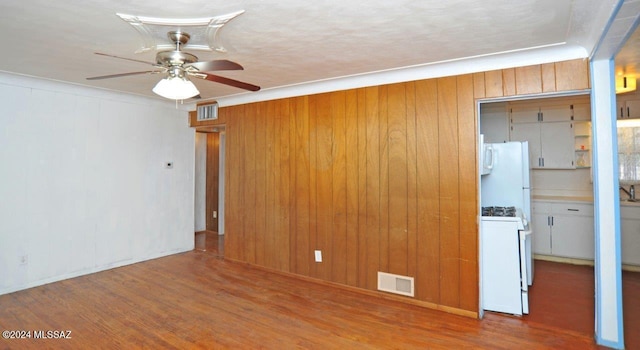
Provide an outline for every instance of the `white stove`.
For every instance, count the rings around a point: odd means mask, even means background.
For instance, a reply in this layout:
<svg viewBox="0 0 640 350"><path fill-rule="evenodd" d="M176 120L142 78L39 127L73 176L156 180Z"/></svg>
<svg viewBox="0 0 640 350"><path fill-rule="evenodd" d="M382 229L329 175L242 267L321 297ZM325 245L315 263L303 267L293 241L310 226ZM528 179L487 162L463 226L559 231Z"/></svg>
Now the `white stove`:
<svg viewBox="0 0 640 350"><path fill-rule="evenodd" d="M482 207L482 220L490 221L513 222L517 223L520 230L528 230L528 221L521 209L513 207Z"/></svg>
<svg viewBox="0 0 640 350"><path fill-rule="evenodd" d="M527 219L519 208L506 210L482 208L481 227L482 244L481 248L482 260L482 302L484 310L508 313L517 315L528 314L529 310L528 301L528 286L532 284L533 270L531 247L531 234ZM497 214L506 216L495 216Z"/></svg>

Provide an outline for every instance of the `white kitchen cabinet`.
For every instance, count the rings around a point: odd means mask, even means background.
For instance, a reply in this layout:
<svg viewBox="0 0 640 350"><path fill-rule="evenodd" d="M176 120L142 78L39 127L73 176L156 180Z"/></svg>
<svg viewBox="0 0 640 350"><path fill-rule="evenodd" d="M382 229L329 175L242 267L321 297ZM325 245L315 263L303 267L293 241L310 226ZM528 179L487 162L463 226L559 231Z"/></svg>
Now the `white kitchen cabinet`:
<svg viewBox="0 0 640 350"><path fill-rule="evenodd" d="M621 98L617 100L617 104L618 108L617 117L619 119L627 119L640 118L640 99L632 99L626 100Z"/></svg>
<svg viewBox="0 0 640 350"><path fill-rule="evenodd" d="M622 244L621 248L622 252L622 263L629 265L640 265L640 206L636 205L631 206L621 206L621 234Z"/></svg>
<svg viewBox="0 0 640 350"><path fill-rule="evenodd" d="M591 106L589 102L584 102L586 103L574 103L573 106L573 120L576 121L590 121L591 119Z"/></svg>
<svg viewBox="0 0 640 350"><path fill-rule="evenodd" d="M532 230L532 246L534 254L551 255L551 230L549 215L551 208L551 204L546 202L533 201L532 206L532 217L530 223Z"/></svg>
<svg viewBox="0 0 640 350"><path fill-rule="evenodd" d="M547 122L573 121L573 105L566 103L561 104L546 104L514 105L510 107L510 121L515 124L522 123Z"/></svg>
<svg viewBox="0 0 640 350"><path fill-rule="evenodd" d="M561 104L559 105L541 105L540 109L541 117L541 122L559 122L564 121L568 122L573 120L573 105L565 104Z"/></svg>
<svg viewBox="0 0 640 350"><path fill-rule="evenodd" d="M567 206L555 204L552 207L552 228L553 232L552 239L552 254L559 256L591 260L594 260L594 230L593 209L593 205L583 205L571 204Z"/></svg>
<svg viewBox="0 0 640 350"><path fill-rule="evenodd" d="M512 123L510 130L510 141L529 141L529 159L531 168L538 169L574 169L575 152L574 147L574 134L572 122L536 122L532 123Z"/></svg>
<svg viewBox="0 0 640 350"><path fill-rule="evenodd" d="M528 123L536 123L540 121L540 107L537 105L521 105L516 106L511 106L509 109L510 120L511 124Z"/></svg>
<svg viewBox="0 0 640 350"><path fill-rule="evenodd" d="M534 201L533 210L533 248L535 254L549 255L590 260L594 260L594 238L593 205L589 204L568 202L546 202Z"/></svg>

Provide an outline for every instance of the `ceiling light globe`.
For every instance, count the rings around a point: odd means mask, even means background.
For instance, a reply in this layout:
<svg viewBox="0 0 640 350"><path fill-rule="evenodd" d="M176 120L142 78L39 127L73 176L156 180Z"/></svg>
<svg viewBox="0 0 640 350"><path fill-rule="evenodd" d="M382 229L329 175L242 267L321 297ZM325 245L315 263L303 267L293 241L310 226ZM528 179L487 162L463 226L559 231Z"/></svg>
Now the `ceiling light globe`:
<svg viewBox="0 0 640 350"><path fill-rule="evenodd" d="M152 90L155 93L165 98L169 99L178 100L182 100L190 98L195 96L199 94L198 90L192 82L185 78L175 77L167 77L167 78L160 80Z"/></svg>

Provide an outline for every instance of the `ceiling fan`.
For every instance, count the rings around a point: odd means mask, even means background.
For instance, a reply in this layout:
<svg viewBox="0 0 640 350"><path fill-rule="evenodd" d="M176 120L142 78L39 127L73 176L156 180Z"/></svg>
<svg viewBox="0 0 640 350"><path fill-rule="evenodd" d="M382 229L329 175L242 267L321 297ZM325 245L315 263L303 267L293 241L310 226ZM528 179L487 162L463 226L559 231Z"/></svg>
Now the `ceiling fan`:
<svg viewBox="0 0 640 350"><path fill-rule="evenodd" d="M175 50L159 51L156 56L156 63L122 57L95 52L99 55L137 62L153 65L156 70L123 73L85 78L89 80L97 80L144 74L154 74L167 73L167 77L163 79L153 88L153 92L163 97L178 100L187 99L196 96L200 93L195 86L187 77L193 77L227 85L251 91L261 90L258 86L205 72L221 70L243 70L243 66L228 60L216 60L204 62L199 62L196 56L181 50L181 49L190 39L190 34L180 31L170 31L167 36L175 45Z"/></svg>

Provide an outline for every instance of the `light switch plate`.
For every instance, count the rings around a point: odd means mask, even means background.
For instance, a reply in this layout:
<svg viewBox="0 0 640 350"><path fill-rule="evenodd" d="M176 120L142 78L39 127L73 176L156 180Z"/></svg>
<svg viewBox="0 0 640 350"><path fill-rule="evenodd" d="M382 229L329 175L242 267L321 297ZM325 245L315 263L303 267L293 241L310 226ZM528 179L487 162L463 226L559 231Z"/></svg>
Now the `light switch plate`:
<svg viewBox="0 0 640 350"><path fill-rule="evenodd" d="M322 254L321 250L315 250L315 262L322 262Z"/></svg>

